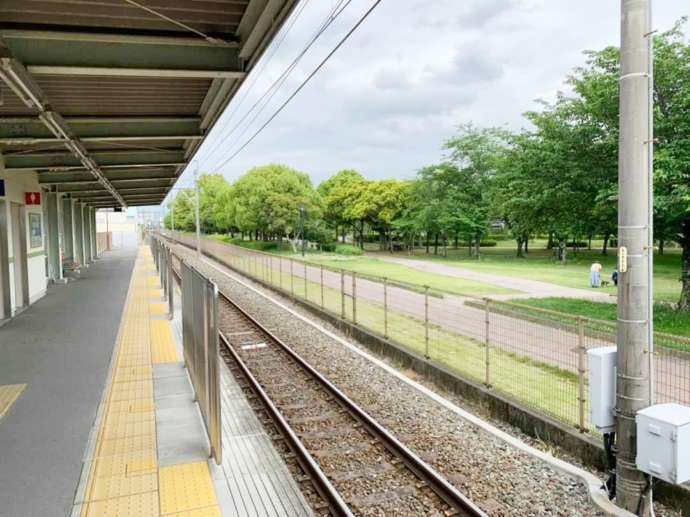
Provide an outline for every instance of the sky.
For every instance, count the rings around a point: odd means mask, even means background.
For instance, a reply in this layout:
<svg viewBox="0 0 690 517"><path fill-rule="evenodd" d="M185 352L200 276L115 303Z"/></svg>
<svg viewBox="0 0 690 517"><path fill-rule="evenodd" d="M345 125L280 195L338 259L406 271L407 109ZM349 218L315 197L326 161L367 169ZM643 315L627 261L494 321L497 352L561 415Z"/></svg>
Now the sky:
<svg viewBox="0 0 690 517"><path fill-rule="evenodd" d="M313 45L261 112L249 110L296 57L339 1L335 0L302 0L288 24L262 58L195 157L201 173L221 172L232 181L254 166L280 162L310 175L315 186L341 169L355 169L370 179L411 179L420 168L443 159L443 144L462 123L518 129L527 125L521 114L537 107L537 99L553 100L571 69L584 63L583 51L619 44L620 0L385 0L288 106L237 157L227 160L263 124L375 1L353 0ZM654 28L668 30L681 16L690 15L689 0L654 0ZM176 186L188 186L193 180L190 166Z"/></svg>

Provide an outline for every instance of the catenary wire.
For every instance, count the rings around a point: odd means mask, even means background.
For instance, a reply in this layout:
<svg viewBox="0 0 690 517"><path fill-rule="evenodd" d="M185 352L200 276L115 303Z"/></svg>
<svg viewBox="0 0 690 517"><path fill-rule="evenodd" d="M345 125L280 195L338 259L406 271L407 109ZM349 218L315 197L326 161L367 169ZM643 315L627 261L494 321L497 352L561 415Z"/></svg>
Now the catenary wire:
<svg viewBox="0 0 690 517"><path fill-rule="evenodd" d="M372 6L362 15L356 23L345 35L331 51L293 92L264 123L260 126L258 130L234 152L224 160L221 163L218 168L222 168L233 159L253 141L284 109L325 65L330 59L345 43L379 5L383 0L376 0Z"/></svg>
<svg viewBox="0 0 690 517"><path fill-rule="evenodd" d="M344 0L340 0L332 9L310 40L290 64L249 109L233 127L226 133L219 136L217 141L212 149L207 153L204 159L204 165L208 162L218 149L243 123L256 108L269 96L268 101L275 95L275 93L286 80L304 56L326 30L348 6L353 0L347 0L347 2L341 9ZM251 124L250 122L241 135L243 135ZM262 112L267 103L264 103L260 110Z"/></svg>

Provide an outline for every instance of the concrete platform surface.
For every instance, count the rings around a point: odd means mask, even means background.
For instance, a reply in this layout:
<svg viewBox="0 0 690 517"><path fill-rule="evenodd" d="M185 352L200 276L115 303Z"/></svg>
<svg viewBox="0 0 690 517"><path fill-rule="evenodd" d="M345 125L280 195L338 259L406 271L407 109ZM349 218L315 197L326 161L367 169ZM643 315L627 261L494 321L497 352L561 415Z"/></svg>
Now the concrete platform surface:
<svg viewBox="0 0 690 517"><path fill-rule="evenodd" d="M125 301L137 250L132 247L105 253L75 281L50 287L46 296L0 329L0 385L26 383L26 388L0 422L0 517L41 516L64 516L70 513L81 471L84 450L102 395Z"/></svg>

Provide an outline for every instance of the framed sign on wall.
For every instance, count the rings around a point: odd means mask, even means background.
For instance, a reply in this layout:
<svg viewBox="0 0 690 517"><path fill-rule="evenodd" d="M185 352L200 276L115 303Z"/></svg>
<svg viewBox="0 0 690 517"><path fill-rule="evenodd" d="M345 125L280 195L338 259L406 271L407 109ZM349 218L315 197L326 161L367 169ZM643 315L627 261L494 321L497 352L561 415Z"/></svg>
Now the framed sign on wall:
<svg viewBox="0 0 690 517"><path fill-rule="evenodd" d="M43 243L42 226L42 219L41 214L35 213L28 213L29 221L30 248L38 248L42 247Z"/></svg>

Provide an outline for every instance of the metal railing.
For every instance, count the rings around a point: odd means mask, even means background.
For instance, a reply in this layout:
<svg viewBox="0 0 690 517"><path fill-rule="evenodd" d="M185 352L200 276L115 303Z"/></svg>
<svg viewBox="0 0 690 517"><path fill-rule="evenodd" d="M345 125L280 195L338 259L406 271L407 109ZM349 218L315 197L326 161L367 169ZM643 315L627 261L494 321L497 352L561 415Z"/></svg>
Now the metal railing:
<svg viewBox="0 0 690 517"><path fill-rule="evenodd" d="M450 293L431 288L309 263L298 259L251 250L206 237L202 239L203 253L296 299L300 299L441 365L463 378L482 384L519 404L586 432L596 431L589 420L587 349L616 343L616 323L570 315L469 294ZM654 360L656 402L677 402L690 405L690 339L656 332ZM194 237L176 233L174 238L185 245L196 247Z"/></svg>
<svg viewBox="0 0 690 517"><path fill-rule="evenodd" d="M190 265L176 257L179 264L179 271L182 306L182 329L184 362L189 374L206 429L211 449L211 455L219 465L222 461L222 447L221 438L222 432L219 357L218 318L218 289L216 285L197 271ZM171 317L173 313L174 274L173 265L173 255L169 247L157 237L151 236L150 245L156 265L158 269Z"/></svg>

